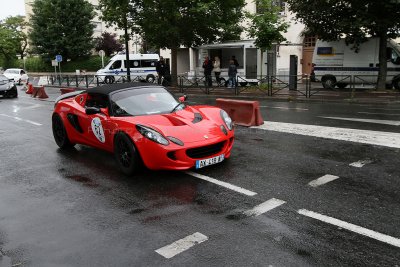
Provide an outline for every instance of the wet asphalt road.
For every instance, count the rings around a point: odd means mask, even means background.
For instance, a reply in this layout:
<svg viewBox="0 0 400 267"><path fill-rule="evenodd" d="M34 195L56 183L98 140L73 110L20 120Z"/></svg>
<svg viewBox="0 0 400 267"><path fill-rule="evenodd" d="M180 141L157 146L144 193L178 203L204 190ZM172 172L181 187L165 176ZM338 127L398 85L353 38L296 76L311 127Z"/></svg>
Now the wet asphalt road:
<svg viewBox="0 0 400 267"><path fill-rule="evenodd" d="M250 196L198 179L183 172L156 172L144 170L134 177L127 177L118 172L112 155L89 147L77 146L75 150L66 152L59 150L52 138L51 126L52 102L33 99L20 92L18 100L0 99L0 256L0 266L135 266L400 266L400 247L300 214L298 210L308 210L387 235L398 240L400 235L400 149L292 134L238 127L232 157L221 164L202 169L194 172L247 189L258 194ZM269 121L400 133L400 126L329 119L321 117L344 117L400 121L400 104L374 105L275 102L263 100L261 104L264 120ZM197 232L207 236L207 240L169 259L154 251ZM246 211L270 199L283 200L284 204L258 216L246 216ZM341 178L314 188L307 183L327 174L334 175ZM214 104L214 99L203 97L191 97L191 102ZM361 168L350 167L350 163L366 159L372 161Z"/></svg>

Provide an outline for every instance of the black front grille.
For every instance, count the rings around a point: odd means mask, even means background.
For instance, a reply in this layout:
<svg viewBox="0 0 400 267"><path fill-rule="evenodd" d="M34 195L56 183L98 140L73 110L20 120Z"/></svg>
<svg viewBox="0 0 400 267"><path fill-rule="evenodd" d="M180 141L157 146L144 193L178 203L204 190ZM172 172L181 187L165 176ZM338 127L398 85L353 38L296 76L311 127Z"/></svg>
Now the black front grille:
<svg viewBox="0 0 400 267"><path fill-rule="evenodd" d="M206 146L188 149L186 152L187 156L188 156L191 158L202 158L216 154L220 152L224 146L225 145L225 141Z"/></svg>

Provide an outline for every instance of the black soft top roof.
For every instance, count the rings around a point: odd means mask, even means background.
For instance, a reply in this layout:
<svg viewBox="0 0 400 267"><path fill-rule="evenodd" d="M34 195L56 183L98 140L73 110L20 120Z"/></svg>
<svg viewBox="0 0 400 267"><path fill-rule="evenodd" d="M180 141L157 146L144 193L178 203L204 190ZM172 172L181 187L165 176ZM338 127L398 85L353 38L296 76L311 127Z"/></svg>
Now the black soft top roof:
<svg viewBox="0 0 400 267"><path fill-rule="evenodd" d="M125 89L136 89L149 87L153 88L156 87L160 87L159 85L146 83L135 82L133 83L122 83L110 84L87 89L86 92L90 94L97 94L108 95L112 93L113 92Z"/></svg>

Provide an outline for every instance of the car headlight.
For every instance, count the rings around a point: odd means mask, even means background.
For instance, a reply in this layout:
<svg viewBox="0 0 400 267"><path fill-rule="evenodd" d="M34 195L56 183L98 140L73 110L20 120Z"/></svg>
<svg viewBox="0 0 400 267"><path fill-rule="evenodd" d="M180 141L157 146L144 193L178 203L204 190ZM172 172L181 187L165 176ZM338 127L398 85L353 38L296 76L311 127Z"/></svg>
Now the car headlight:
<svg viewBox="0 0 400 267"><path fill-rule="evenodd" d="M233 124L232 120L228 114L223 110L221 110L220 114L222 119L225 123L225 124L229 130L232 130Z"/></svg>
<svg viewBox="0 0 400 267"><path fill-rule="evenodd" d="M169 145L169 141L161 134L155 130L152 129L148 127L146 127L142 125L136 125L137 130L145 137L155 142L166 146Z"/></svg>

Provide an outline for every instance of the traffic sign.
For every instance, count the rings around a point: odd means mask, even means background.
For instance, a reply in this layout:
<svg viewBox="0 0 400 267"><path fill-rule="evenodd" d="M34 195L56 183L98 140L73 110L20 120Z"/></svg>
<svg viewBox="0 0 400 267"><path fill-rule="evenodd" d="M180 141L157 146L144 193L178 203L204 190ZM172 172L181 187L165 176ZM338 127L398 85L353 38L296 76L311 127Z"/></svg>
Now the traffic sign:
<svg viewBox="0 0 400 267"><path fill-rule="evenodd" d="M58 66L58 62L56 60L52 60L52 66L54 67Z"/></svg>
<svg viewBox="0 0 400 267"><path fill-rule="evenodd" d="M62 62L62 55L56 55L56 61L58 62Z"/></svg>

